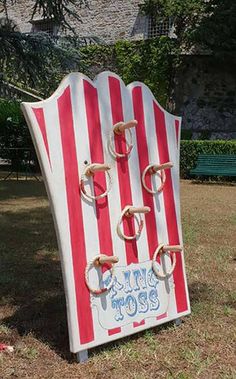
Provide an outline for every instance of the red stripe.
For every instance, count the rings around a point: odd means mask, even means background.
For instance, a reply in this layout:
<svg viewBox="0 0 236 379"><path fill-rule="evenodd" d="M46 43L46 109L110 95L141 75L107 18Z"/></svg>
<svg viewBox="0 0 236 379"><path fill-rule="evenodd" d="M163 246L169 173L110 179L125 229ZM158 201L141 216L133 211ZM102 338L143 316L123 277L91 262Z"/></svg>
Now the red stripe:
<svg viewBox="0 0 236 379"><path fill-rule="evenodd" d="M91 161L91 163L104 163L103 147L102 142L101 128L98 101L97 89L92 86L91 84L84 80L84 90L86 109L89 138ZM107 197L96 200L96 215L98 226L100 249L99 253L103 253L109 255L113 255L113 250L111 234L110 223L110 218ZM94 189L95 195L100 194L106 190L106 182L105 173L101 172L96 174L94 178Z"/></svg>
<svg viewBox="0 0 236 379"><path fill-rule="evenodd" d="M148 151L147 138L145 128L145 121L143 104L142 89L141 87L135 87L132 92L134 112L134 117L138 122L138 126L136 129L137 144L139 161L141 175L145 168L150 164L148 156L149 156ZM142 186L143 203L151 208L151 211L145 215L146 226L148 242L149 252L150 259L152 259L154 252L158 245L158 238L155 215L153 195L147 192ZM146 183L149 188L151 188L151 176L146 174Z"/></svg>
<svg viewBox="0 0 236 379"><path fill-rule="evenodd" d="M75 137L73 127L72 106L71 102L70 87L67 87L61 96L58 100L58 107L64 164L67 199L69 218L70 233L73 263L75 287L77 306L77 314L80 333L80 340L81 344L85 344L94 340L93 322L90 304L90 293L85 283L84 276L85 268L87 263L86 259L85 242L83 222L81 203L81 198L79 188L79 182L78 165L76 153ZM75 126L79 127L80 125Z"/></svg>
<svg viewBox="0 0 236 379"><path fill-rule="evenodd" d="M167 317L167 313L165 313L161 315L156 318L158 320L162 319Z"/></svg>
<svg viewBox="0 0 236 379"><path fill-rule="evenodd" d="M134 327L138 327L144 325L145 325L145 320L140 321L142 322L134 322L133 325Z"/></svg>
<svg viewBox="0 0 236 379"><path fill-rule="evenodd" d="M43 108L32 108L33 111L37 120L39 126L43 139L46 150L48 157L50 165L51 167L51 163L49 149L47 136L45 119L44 115L44 111Z"/></svg>
<svg viewBox="0 0 236 379"><path fill-rule="evenodd" d="M108 334L109 336L120 333L121 332L121 328L117 327L119 328L115 328L108 330Z"/></svg>
<svg viewBox="0 0 236 379"><path fill-rule="evenodd" d="M166 213L166 219L168 234L169 244L179 244L179 237L177 223L176 211L175 206L172 182L171 170L166 170L166 182L163 191L164 201ZM164 113L158 106L155 102L153 102L155 122L156 132L160 161L160 163L164 163L169 161L169 155L167 138ZM176 253L176 267L173 274L175 285L175 292L177 311L178 313L183 312L187 310L187 301L184 277L183 270L182 253Z"/></svg>
<svg viewBox="0 0 236 379"><path fill-rule="evenodd" d="M178 148L179 140L179 120L175 120L175 124L176 138L176 142Z"/></svg>
<svg viewBox="0 0 236 379"><path fill-rule="evenodd" d="M121 205L122 209L128 204L133 205L132 199L130 177L129 171L128 162L127 158L122 158L117 160L117 167L119 184ZM122 105L122 98L121 94L120 81L113 77L108 78L111 102L111 106L113 125L124 120ZM136 240L126 241L125 240L126 255L127 265L138 262L138 254ZM123 223L124 228L124 232L126 235L130 235L134 233L134 222L133 218L126 218ZM125 151L126 148L124 139L120 136L116 135L115 138L115 146L118 151Z"/></svg>
<svg viewBox="0 0 236 379"><path fill-rule="evenodd" d="M84 80L83 82L84 86L84 90L86 110L89 138L91 161L91 163L104 163L104 158L102 140L100 117L99 110L97 89L92 86L91 84ZM111 232L109 209L107 197L96 200L96 215L98 227L100 250L99 254L113 255L113 250ZM102 173L96 173L96 177L94 177L94 193L97 195L106 190L106 181L105 174L101 172ZM107 332L110 335L121 332L121 328L116 328Z"/></svg>

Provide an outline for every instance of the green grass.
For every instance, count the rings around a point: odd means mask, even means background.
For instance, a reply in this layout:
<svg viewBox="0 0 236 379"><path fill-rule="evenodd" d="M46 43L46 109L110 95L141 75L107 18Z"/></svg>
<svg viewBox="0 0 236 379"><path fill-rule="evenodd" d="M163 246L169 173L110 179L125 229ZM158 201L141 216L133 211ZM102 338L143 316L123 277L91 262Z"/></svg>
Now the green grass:
<svg viewBox="0 0 236 379"><path fill-rule="evenodd" d="M0 339L4 342L15 346L15 352L11 354L0 354L0 378L51 378L68 378L99 379L103 378L136 379L196 379L236 379L236 358L234 349L236 344L236 287L235 283L236 245L236 211L235 207L236 187L230 186L193 184L187 181L181 183L182 218L186 265L192 312L191 316L184 318L184 322L178 328L170 323L92 350L89 361L82 365L77 364L69 352L65 300L55 232L43 183L19 181L0 182L1 227L0 232L1 265L0 270L0 310L1 314Z"/></svg>

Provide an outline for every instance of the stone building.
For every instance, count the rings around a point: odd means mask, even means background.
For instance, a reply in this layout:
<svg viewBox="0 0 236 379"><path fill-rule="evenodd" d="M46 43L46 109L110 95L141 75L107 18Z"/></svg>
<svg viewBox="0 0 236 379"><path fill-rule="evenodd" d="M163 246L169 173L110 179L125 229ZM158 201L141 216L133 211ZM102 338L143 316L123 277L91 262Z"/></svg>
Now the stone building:
<svg viewBox="0 0 236 379"><path fill-rule="evenodd" d="M94 35L102 43L107 43L109 44L121 39L138 40L153 37L160 35L172 33L171 23L168 21L158 25L149 17L142 14L140 10L141 0L134 0L130 1L122 0L89 0L89 6L77 6L76 11L81 16L81 22L75 19L71 18L70 23L80 37L88 38ZM13 24L15 24L18 30L25 33L44 31L52 35L59 35L65 33L60 26L51 20L45 20L38 14L34 16L33 21L31 18L34 1L28 0L18 0L16 4L9 5L8 15ZM1 17L4 17L3 12Z"/></svg>
<svg viewBox="0 0 236 379"><path fill-rule="evenodd" d="M175 112L183 116L183 129L190 130L195 138L200 138L204 135L213 138L236 138L236 109L235 68L228 65L222 66L221 63L213 62L210 56L202 55L187 55L176 79L175 98ZM174 37L174 29L169 20L161 24L157 24L149 17L143 15L140 11L141 0L89 0L89 7L82 7L77 9L82 21L71 20L73 26L79 36L89 40L91 36L95 36L102 43L111 44L119 40L139 40L167 34ZM51 20L45 20L38 14L31 20L33 1L29 0L18 0L10 6L8 13L11 20L21 32L32 33L40 31L44 31L52 35L60 35L66 32L59 26ZM103 66L103 70L108 68Z"/></svg>

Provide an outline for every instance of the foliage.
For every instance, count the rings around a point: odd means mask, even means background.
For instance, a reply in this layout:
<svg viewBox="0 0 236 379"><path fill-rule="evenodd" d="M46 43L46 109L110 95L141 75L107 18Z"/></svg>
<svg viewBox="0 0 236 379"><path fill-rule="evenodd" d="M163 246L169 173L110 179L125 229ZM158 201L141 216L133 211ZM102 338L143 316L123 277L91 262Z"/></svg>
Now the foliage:
<svg viewBox="0 0 236 379"><path fill-rule="evenodd" d="M75 8L75 6L80 7L84 6L88 6L89 0L46 0L48 1L42 0L35 0L34 6L33 8L32 17L37 13L42 14L42 18L46 19L48 18L52 18L60 24L68 28L73 31L74 31L71 25L67 18L73 18L79 21L82 21L78 12Z"/></svg>
<svg viewBox="0 0 236 379"><path fill-rule="evenodd" d="M29 34L22 34L18 32L11 32L10 34L0 29L0 42L1 46L0 57L0 69L8 80L9 77L11 82L16 83L23 86L37 88L37 90L42 92L46 95L50 93L55 86L64 75L67 70L73 69L79 65L80 57L78 49L68 48L68 44L63 44L63 40L58 44L48 35L45 33Z"/></svg>
<svg viewBox="0 0 236 379"><path fill-rule="evenodd" d="M195 31L191 31L190 38L195 42L199 44L208 48L213 53L217 56L225 59L226 57L229 58L235 57L236 47L236 2L233 0L211 0L206 2L205 3L205 9L204 7L205 16L201 18L201 20L198 26Z"/></svg>
<svg viewBox="0 0 236 379"><path fill-rule="evenodd" d="M182 178L189 178L189 174L190 170L196 166L197 162L197 158L199 154L236 154L236 142L234 139L233 141L215 140L216 141L210 140L181 140L180 157L180 172Z"/></svg>
<svg viewBox="0 0 236 379"><path fill-rule="evenodd" d="M142 7L143 12L150 15L160 22L168 18L172 18L175 29L176 39L176 44L183 49L188 49L192 46L197 47L206 48L214 54L221 55L223 58L227 52L229 56L235 56L236 44L236 4L235 0L184 0L146 0Z"/></svg>
<svg viewBox="0 0 236 379"><path fill-rule="evenodd" d="M175 32L177 39L179 45L187 42L187 36L190 30L196 29L199 24L200 20L203 15L205 8L205 0L146 0L142 8L143 12L147 14L152 16L157 22L161 22L168 18L171 18L174 24L175 28Z"/></svg>
<svg viewBox="0 0 236 379"><path fill-rule="evenodd" d="M193 131L189 129L182 129L181 132L181 139L184 140L191 140L193 135Z"/></svg>
<svg viewBox="0 0 236 379"><path fill-rule="evenodd" d="M159 39L144 41L139 43L119 42L115 44L115 50L117 66L119 73L127 84L133 81L142 81L150 88L161 104L165 106L168 98L168 86L172 69L172 60L170 53L172 46L172 41L164 36Z"/></svg>
<svg viewBox="0 0 236 379"><path fill-rule="evenodd" d="M77 37L68 36L59 39L53 38L46 33L40 33L28 34L17 31L14 24L8 17L8 6L11 4L17 4L17 0L0 0L0 10L5 15L0 20L0 72L4 72L5 78L24 87L33 87L42 92L47 96L58 83L66 72L77 69L80 63L80 56L79 51L81 44L81 40ZM74 11L74 5L87 5L87 0L80 0L76 2L75 0L36 0L32 9L32 19L34 14L39 12L43 18L51 19L59 24L63 28L69 28L73 31L69 22L71 16L80 20L79 13Z"/></svg>
<svg viewBox="0 0 236 379"><path fill-rule="evenodd" d="M81 21L80 15L78 13L75 9L75 5L77 7L88 6L88 0L33 0L32 5L32 11L31 20L36 14L40 14L44 19L52 19L56 22L65 27L69 28L73 30L68 20L69 18L73 18L77 20ZM17 5L18 0L0 0L0 13L3 12L9 25L10 20L9 19L8 12L9 6L13 5Z"/></svg>
<svg viewBox="0 0 236 379"><path fill-rule="evenodd" d="M0 103L0 146L1 158L8 159L12 160L13 166L20 166L20 162L24 160L26 152L24 149L31 149L36 161L32 140L22 112L21 112L20 108L20 104L16 102L1 100ZM17 148L20 150L12 150L12 148Z"/></svg>
<svg viewBox="0 0 236 379"><path fill-rule="evenodd" d="M81 52L83 56L82 64L86 69L87 74L90 75L95 68L99 71L105 67L118 73L122 78L126 84L128 84L133 81L141 81L148 85L160 103L165 107L169 93L169 84L171 72L172 58L169 54L171 50L172 41L166 37L161 37L163 38L137 42L119 41L113 46L101 45L91 46L81 49Z"/></svg>
<svg viewBox="0 0 236 379"><path fill-rule="evenodd" d="M0 102L0 148L7 147L5 148L20 147L31 147L32 145L31 139L23 114L20 109L20 104L17 102L2 100Z"/></svg>

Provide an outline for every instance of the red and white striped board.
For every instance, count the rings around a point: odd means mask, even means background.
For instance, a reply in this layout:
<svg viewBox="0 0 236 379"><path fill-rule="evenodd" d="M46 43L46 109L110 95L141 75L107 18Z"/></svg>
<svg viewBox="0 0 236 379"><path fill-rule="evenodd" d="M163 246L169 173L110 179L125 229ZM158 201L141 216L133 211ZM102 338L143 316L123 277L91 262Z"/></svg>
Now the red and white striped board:
<svg viewBox="0 0 236 379"><path fill-rule="evenodd" d="M176 264L173 274L163 280L156 277L152 269L153 254L160 243L167 245L182 244L182 235L180 215L179 182L179 150L181 118L169 114L158 103L147 86L137 81L127 86L115 73L103 72L93 81L79 73L73 73L67 76L53 95L47 100L34 103L23 103L22 108L31 132L42 170L54 219L60 253L67 304L67 312L71 351L75 353L140 331L175 319L190 313L189 299L185 273L183 251L176 253ZM114 266L114 281L110 290L98 295L91 293L86 284L85 277L86 265L98 254L115 255L120 259ZM82 193L80 184L81 176L89 163L105 163L110 166L111 188L107 196L94 201L85 198ZM143 228L139 238L132 240L121 239L117 232L117 224L122 211L126 205L150 207L151 211L143 216ZM138 122L135 128L130 129L133 139L133 148L128 157L116 158L112 155L108 146L109 136L114 125L119 122L126 122L135 118ZM146 191L141 179L144 169L151 163L160 164L173 161L173 168L165 170L166 180L163 191L154 195ZM104 191L109 184L107 175L103 172L98 172L89 181L87 189L96 195ZM111 279L109 270L94 268L89 272L89 279L94 286L104 285ZM171 267L173 257L171 253L162 255L157 264L162 269ZM132 235L135 227L133 217L125 217L123 228L125 234ZM125 151L126 147L123 136L114 136L117 150ZM147 175L146 183L150 186L159 185L157 175Z"/></svg>

